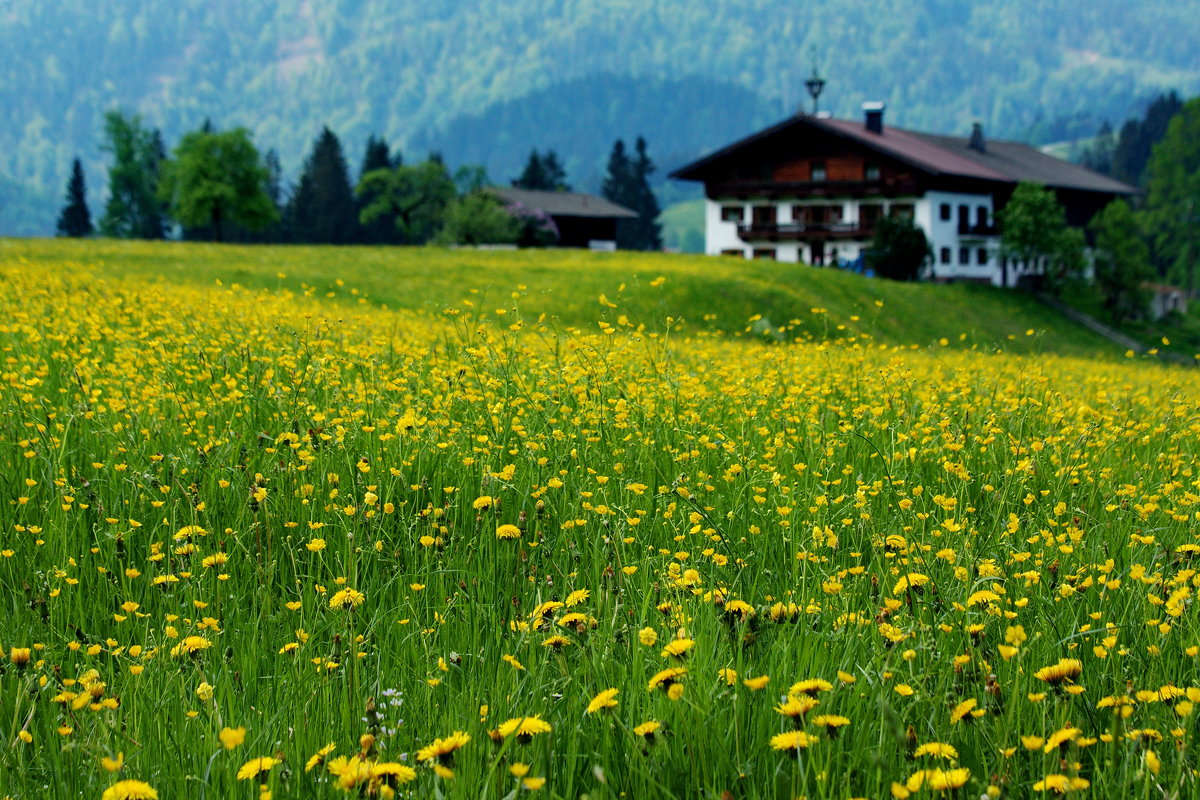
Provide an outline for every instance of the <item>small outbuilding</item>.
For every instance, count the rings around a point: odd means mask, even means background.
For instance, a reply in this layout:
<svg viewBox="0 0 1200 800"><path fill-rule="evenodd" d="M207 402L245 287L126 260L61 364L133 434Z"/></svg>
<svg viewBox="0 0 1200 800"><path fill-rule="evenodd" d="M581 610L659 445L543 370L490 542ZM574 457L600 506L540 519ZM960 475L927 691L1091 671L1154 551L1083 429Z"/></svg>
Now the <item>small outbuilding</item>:
<svg viewBox="0 0 1200 800"><path fill-rule="evenodd" d="M606 250L616 250L616 227L619 220L638 218L634 211L597 196L573 192L540 191L505 187L493 187L488 190L507 205L541 212L552 220L558 231L557 246Z"/></svg>
<svg viewBox="0 0 1200 800"><path fill-rule="evenodd" d="M1186 316L1188 307L1187 294L1184 290L1174 286L1152 283L1148 283L1143 286L1149 291L1151 299L1149 311L1152 319L1158 320L1172 313L1178 313Z"/></svg>

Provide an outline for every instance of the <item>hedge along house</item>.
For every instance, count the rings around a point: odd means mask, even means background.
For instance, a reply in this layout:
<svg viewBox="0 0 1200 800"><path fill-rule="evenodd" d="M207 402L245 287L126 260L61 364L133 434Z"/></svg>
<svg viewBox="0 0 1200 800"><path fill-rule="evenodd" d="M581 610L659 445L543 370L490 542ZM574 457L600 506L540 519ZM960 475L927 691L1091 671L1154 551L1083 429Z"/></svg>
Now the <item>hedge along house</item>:
<svg viewBox="0 0 1200 800"><path fill-rule="evenodd" d="M865 103L863 121L838 120L825 115L799 114L670 173L670 178L704 182L706 199L706 253L861 268L864 253L870 247L876 221L886 215L911 218L923 230L934 254L929 276L934 280L971 280L1009 287L1036 270L1001 259L996 218L1019 182L1031 181L1052 189L1065 209L1068 225L1083 226L1112 199L1136 193L1135 188L1017 142L986 140L979 124L966 139L885 127L883 103Z"/></svg>
<svg viewBox="0 0 1200 800"><path fill-rule="evenodd" d="M502 187L493 187L488 190L507 205L539 210L552 219L560 235L556 246L605 250L616 250L616 229L618 221L624 219L636 219L638 215L634 211L597 196L579 193L531 190Z"/></svg>

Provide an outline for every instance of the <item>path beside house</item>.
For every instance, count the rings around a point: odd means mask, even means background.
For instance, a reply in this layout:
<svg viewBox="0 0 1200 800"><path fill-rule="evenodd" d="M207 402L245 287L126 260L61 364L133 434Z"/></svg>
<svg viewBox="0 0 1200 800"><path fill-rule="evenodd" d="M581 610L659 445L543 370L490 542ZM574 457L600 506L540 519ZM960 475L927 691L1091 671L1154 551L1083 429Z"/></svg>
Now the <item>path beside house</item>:
<svg viewBox="0 0 1200 800"><path fill-rule="evenodd" d="M1137 353L1145 353L1149 348L1143 343L1101 322L1095 318L1063 303L1057 299L1045 293L1039 293L1034 295L1043 303L1059 312L1068 318L1084 326L1127 350L1131 350ZM1183 364L1193 364L1194 360L1176 353L1160 352L1155 355L1161 359Z"/></svg>

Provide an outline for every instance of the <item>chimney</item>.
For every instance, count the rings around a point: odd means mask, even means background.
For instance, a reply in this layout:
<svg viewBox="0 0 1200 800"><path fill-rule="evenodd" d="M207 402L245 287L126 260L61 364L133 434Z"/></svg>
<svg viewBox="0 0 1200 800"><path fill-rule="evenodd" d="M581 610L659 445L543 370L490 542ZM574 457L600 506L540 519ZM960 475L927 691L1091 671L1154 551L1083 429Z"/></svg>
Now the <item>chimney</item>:
<svg viewBox="0 0 1200 800"><path fill-rule="evenodd" d="M982 128L981 123L975 121L969 141L968 146L972 149L982 153L986 154L986 143Z"/></svg>
<svg viewBox="0 0 1200 800"><path fill-rule="evenodd" d="M862 107L865 117L865 127L867 131L877 134L883 134L883 114L886 107L885 103L876 101L877 102L863 102Z"/></svg>

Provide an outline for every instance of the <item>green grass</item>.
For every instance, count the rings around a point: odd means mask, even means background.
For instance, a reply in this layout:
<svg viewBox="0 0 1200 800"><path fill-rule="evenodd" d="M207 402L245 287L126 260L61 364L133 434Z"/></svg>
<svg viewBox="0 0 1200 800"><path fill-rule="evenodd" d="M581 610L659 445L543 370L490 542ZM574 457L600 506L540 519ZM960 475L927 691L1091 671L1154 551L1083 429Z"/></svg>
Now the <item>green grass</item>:
<svg viewBox="0 0 1200 800"><path fill-rule="evenodd" d="M673 204L664 209L657 220L662 226L663 243L669 248L688 253L704 253L705 201L702 197Z"/></svg>
<svg viewBox="0 0 1200 800"><path fill-rule="evenodd" d="M470 800L681 798L951 798L1040 796L1047 780L1089 783L1094 797L1193 795L1200 759L1192 746L1200 700L1200 612L1195 604L1200 512L1200 373L1144 360L1034 353L1068 333L1026 336L980 310L1022 308L1007 295L963 287L902 286L815 270L718 260L626 255L251 248L106 243L5 242L0 258L0 791L13 798L117 798L173 798L335 798L404 796ZM767 311L813 340L743 335L748 316ZM988 345L951 338L967 312L994 331ZM464 746L442 762L418 757L423 748L458 731ZM503 731L534 715L550 729L524 737ZM394 787L357 770L390 770L413 781ZM616 706L588 714L590 701L615 689ZM815 738L788 750L796 731ZM327 763L306 764L329 744Z"/></svg>
<svg viewBox="0 0 1200 800"><path fill-rule="evenodd" d="M756 331L770 328L786 338L834 339L863 334L882 344L1116 357L1120 349L1022 294L971 284L903 284L799 265L698 256L632 253L603 254L580 251L491 251L401 248L258 247L100 241L0 240L0 257L64 265L85 265L100 274L203 286L238 284L253 289L286 290L343 303L439 314L468 300L480 314L513 308L512 292L520 291L519 309L527 318L546 317L559 326L595 330L597 319L624 316L657 330L670 318L675 331L742 333L760 316ZM601 294L618 309L600 304Z"/></svg>

